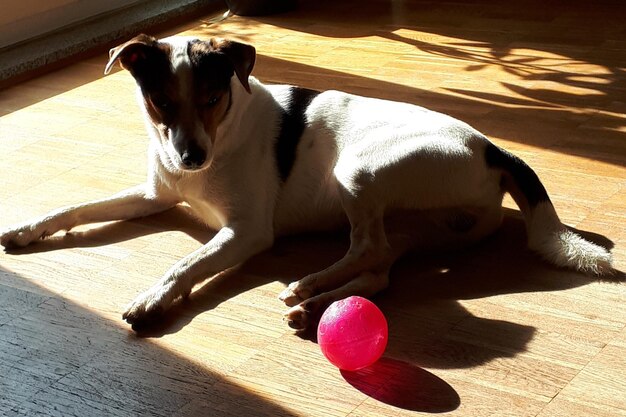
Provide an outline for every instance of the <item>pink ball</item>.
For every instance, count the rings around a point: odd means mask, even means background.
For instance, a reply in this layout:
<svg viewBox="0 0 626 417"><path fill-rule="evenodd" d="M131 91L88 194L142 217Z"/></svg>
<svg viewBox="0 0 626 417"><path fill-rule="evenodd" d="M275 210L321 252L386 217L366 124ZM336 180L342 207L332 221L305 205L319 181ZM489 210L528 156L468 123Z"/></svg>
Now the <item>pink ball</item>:
<svg viewBox="0 0 626 417"><path fill-rule="evenodd" d="M329 361L340 369L349 371L361 369L374 363L381 357L386 347L388 338L388 329L386 320L383 314L374 303L364 298L356 296L353 296L337 301L330 305L321 318L317 332L318 342L323 354Z"/></svg>

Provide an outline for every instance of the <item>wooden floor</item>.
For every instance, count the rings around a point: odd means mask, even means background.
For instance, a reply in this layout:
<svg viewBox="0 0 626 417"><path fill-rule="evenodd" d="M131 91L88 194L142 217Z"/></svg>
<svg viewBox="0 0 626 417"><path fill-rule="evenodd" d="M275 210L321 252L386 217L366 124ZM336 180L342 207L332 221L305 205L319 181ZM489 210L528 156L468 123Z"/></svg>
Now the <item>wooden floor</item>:
<svg viewBox="0 0 626 417"><path fill-rule="evenodd" d="M284 307L276 297L285 284L337 260L346 249L346 235L288 238L235 271L205 283L154 333L138 338L120 318L125 305L173 264L212 236L180 209L141 220L83 227L68 237L58 236L19 252L0 254L0 415L117 416L408 416L435 413L458 416L626 416L626 286L621 275L616 282L603 282L545 265L525 249L523 226L516 210L510 210L502 230L475 249L456 254L416 254L401 261L393 271L391 287L374 299L390 321L390 342L384 358L373 367L354 373L341 373L325 360L314 342L294 335L281 320ZM564 222L613 247L617 268L626 270L626 52L625 7L618 2L440 1L302 1L299 11L263 18L230 17L216 24L208 17L172 31L202 36L233 36L253 43L260 54L253 74L264 81L297 84L318 89L333 89L420 104L462 118L531 164L542 178ZM0 228L64 205L106 196L144 180L146 139L134 96L134 81L124 70L103 77L105 54L0 92Z"/></svg>

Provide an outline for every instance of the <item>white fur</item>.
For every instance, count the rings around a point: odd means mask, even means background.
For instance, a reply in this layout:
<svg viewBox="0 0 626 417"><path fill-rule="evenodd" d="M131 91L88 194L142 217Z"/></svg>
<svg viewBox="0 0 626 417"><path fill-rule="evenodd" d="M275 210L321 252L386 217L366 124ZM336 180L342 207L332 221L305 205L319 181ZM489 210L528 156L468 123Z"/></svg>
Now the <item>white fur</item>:
<svg viewBox="0 0 626 417"><path fill-rule="evenodd" d="M487 139L468 125L450 117L413 105L361 97L331 90L316 96L306 110L306 127L298 145L295 163L286 183L280 182L273 154L281 107L287 106L289 86L267 86L250 76L250 94L234 76L231 81L232 107L218 127L216 137L209 137L203 129L196 129L196 135L208 155L202 170L184 171L178 153L148 119L150 165L146 184L104 200L60 209L43 218L8 229L1 236L1 244L23 246L46 235L83 223L145 216L184 202L209 226L219 231L211 241L174 265L155 285L140 295L129 306L123 317L134 324L168 308L176 299L189 293L196 282L247 260L251 256L271 246L277 235L335 228L350 223L352 246L344 258L329 268L290 285L279 297L292 308L286 313L291 326L298 328L306 326L310 315L327 303L351 294L370 295L387 286L390 265L409 248L429 243L445 245L459 242L472 243L494 230L501 223L501 172L486 166L484 155ZM551 204L528 214L529 245L554 263L599 273L609 268L610 258L606 251L569 232L565 232ZM193 87L185 39L166 39L173 45L172 66L184 92L190 97ZM468 214L477 222L470 232L458 234L445 226L447 219ZM390 213L405 210L418 214L418 228L409 228L406 221L383 223ZM184 103L184 112L194 112L193 102ZM172 129L170 138L180 133Z"/></svg>
<svg viewBox="0 0 626 417"><path fill-rule="evenodd" d="M577 234L565 228L560 222L552 204L548 203L539 203L527 217L531 218L527 220L529 237L528 242L530 248L538 253L548 261L558 266L572 268L580 271L597 275L610 274L611 270L612 256L606 249L586 240Z"/></svg>

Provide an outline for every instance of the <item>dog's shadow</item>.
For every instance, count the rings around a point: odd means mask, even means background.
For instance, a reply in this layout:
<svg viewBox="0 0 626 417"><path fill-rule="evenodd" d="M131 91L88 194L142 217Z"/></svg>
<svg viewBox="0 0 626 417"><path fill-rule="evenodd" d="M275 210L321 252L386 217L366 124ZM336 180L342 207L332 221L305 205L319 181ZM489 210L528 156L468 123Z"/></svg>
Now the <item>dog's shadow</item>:
<svg viewBox="0 0 626 417"><path fill-rule="evenodd" d="M392 286L378 298L379 305L390 319L390 344L387 353L393 357L428 368L444 369L473 367L499 357L513 357L525 350L537 331L535 327L521 324L516 319L516 315L501 298L495 296L561 291L586 285L599 279L576 272L552 266L527 249L525 227L519 212L507 209L502 227L494 234L478 245L454 253L430 253L412 254L399 261L393 271ZM610 249L614 244L603 235L572 229L589 240ZM601 280L615 282L625 282L624 272L617 271L614 275ZM490 318L481 317L463 307L465 301ZM471 302L494 297L493 303Z"/></svg>
<svg viewBox="0 0 626 417"><path fill-rule="evenodd" d="M503 225L496 233L480 244L462 251L446 253L413 253L400 260L392 270L390 287L375 298L389 321L390 337L386 357L427 368L469 368L487 362L497 357L508 357L524 351L536 332L536 328L509 321L477 317L464 308L460 301L478 299L505 294L564 290L586 285L595 279L578 273L553 267L541 260L526 248L524 223L517 211L507 209ZM344 233L302 236L279 239L271 250L254 257L242 265L217 275L197 288L186 301L176 303L157 325L139 330L139 336L158 337L179 331L198 315L218 307L221 303L249 290L278 280L286 284L324 268L342 257L349 246L348 234ZM19 254L47 251L75 247L90 247L116 243L163 230L183 231L203 244L214 235L191 217L184 206L163 213L134 221L110 223L100 227L61 237L54 237L10 253ZM603 236L578 230L586 238L610 249L613 243ZM610 280L624 282L624 273L618 271ZM311 337L312 332L302 337Z"/></svg>

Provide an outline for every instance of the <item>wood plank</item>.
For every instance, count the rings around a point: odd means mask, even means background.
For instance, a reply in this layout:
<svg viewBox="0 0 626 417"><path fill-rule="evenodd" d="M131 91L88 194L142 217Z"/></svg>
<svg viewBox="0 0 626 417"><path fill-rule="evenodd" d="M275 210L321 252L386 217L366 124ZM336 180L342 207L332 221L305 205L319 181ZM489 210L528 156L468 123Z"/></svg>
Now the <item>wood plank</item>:
<svg viewBox="0 0 626 417"><path fill-rule="evenodd" d="M609 283L548 266L526 249L524 226L510 197L505 222L497 234L471 249L447 254L415 253L395 265L390 288L374 298L389 320L390 341L382 362L354 374L342 373L327 362L314 342L294 335L281 320L285 307L276 296L287 283L321 269L340 258L349 246L346 233L280 239L272 250L227 273L199 284L188 301L178 304L161 325L138 338L120 318L125 305L180 259L213 236L182 207L144 219L79 227L68 236L61 233L28 249L0 255L0 415L151 416L412 416L435 412L455 416L626 416L626 319L623 274ZM407 0L403 2L345 0L299 3L299 9L285 14L256 17L231 16L216 23L210 15L167 33L240 38L256 45L258 56L253 74L265 82L290 83L320 90L333 89L422 105L461 118L528 162L543 180L563 221L613 245L616 268L626 270L626 151L624 107L626 46L623 27L624 5L613 2L523 3ZM147 138L136 100L134 79L118 66L107 76L101 74L108 57L104 54L0 91L0 227L43 214L60 206L103 197L145 180Z"/></svg>

